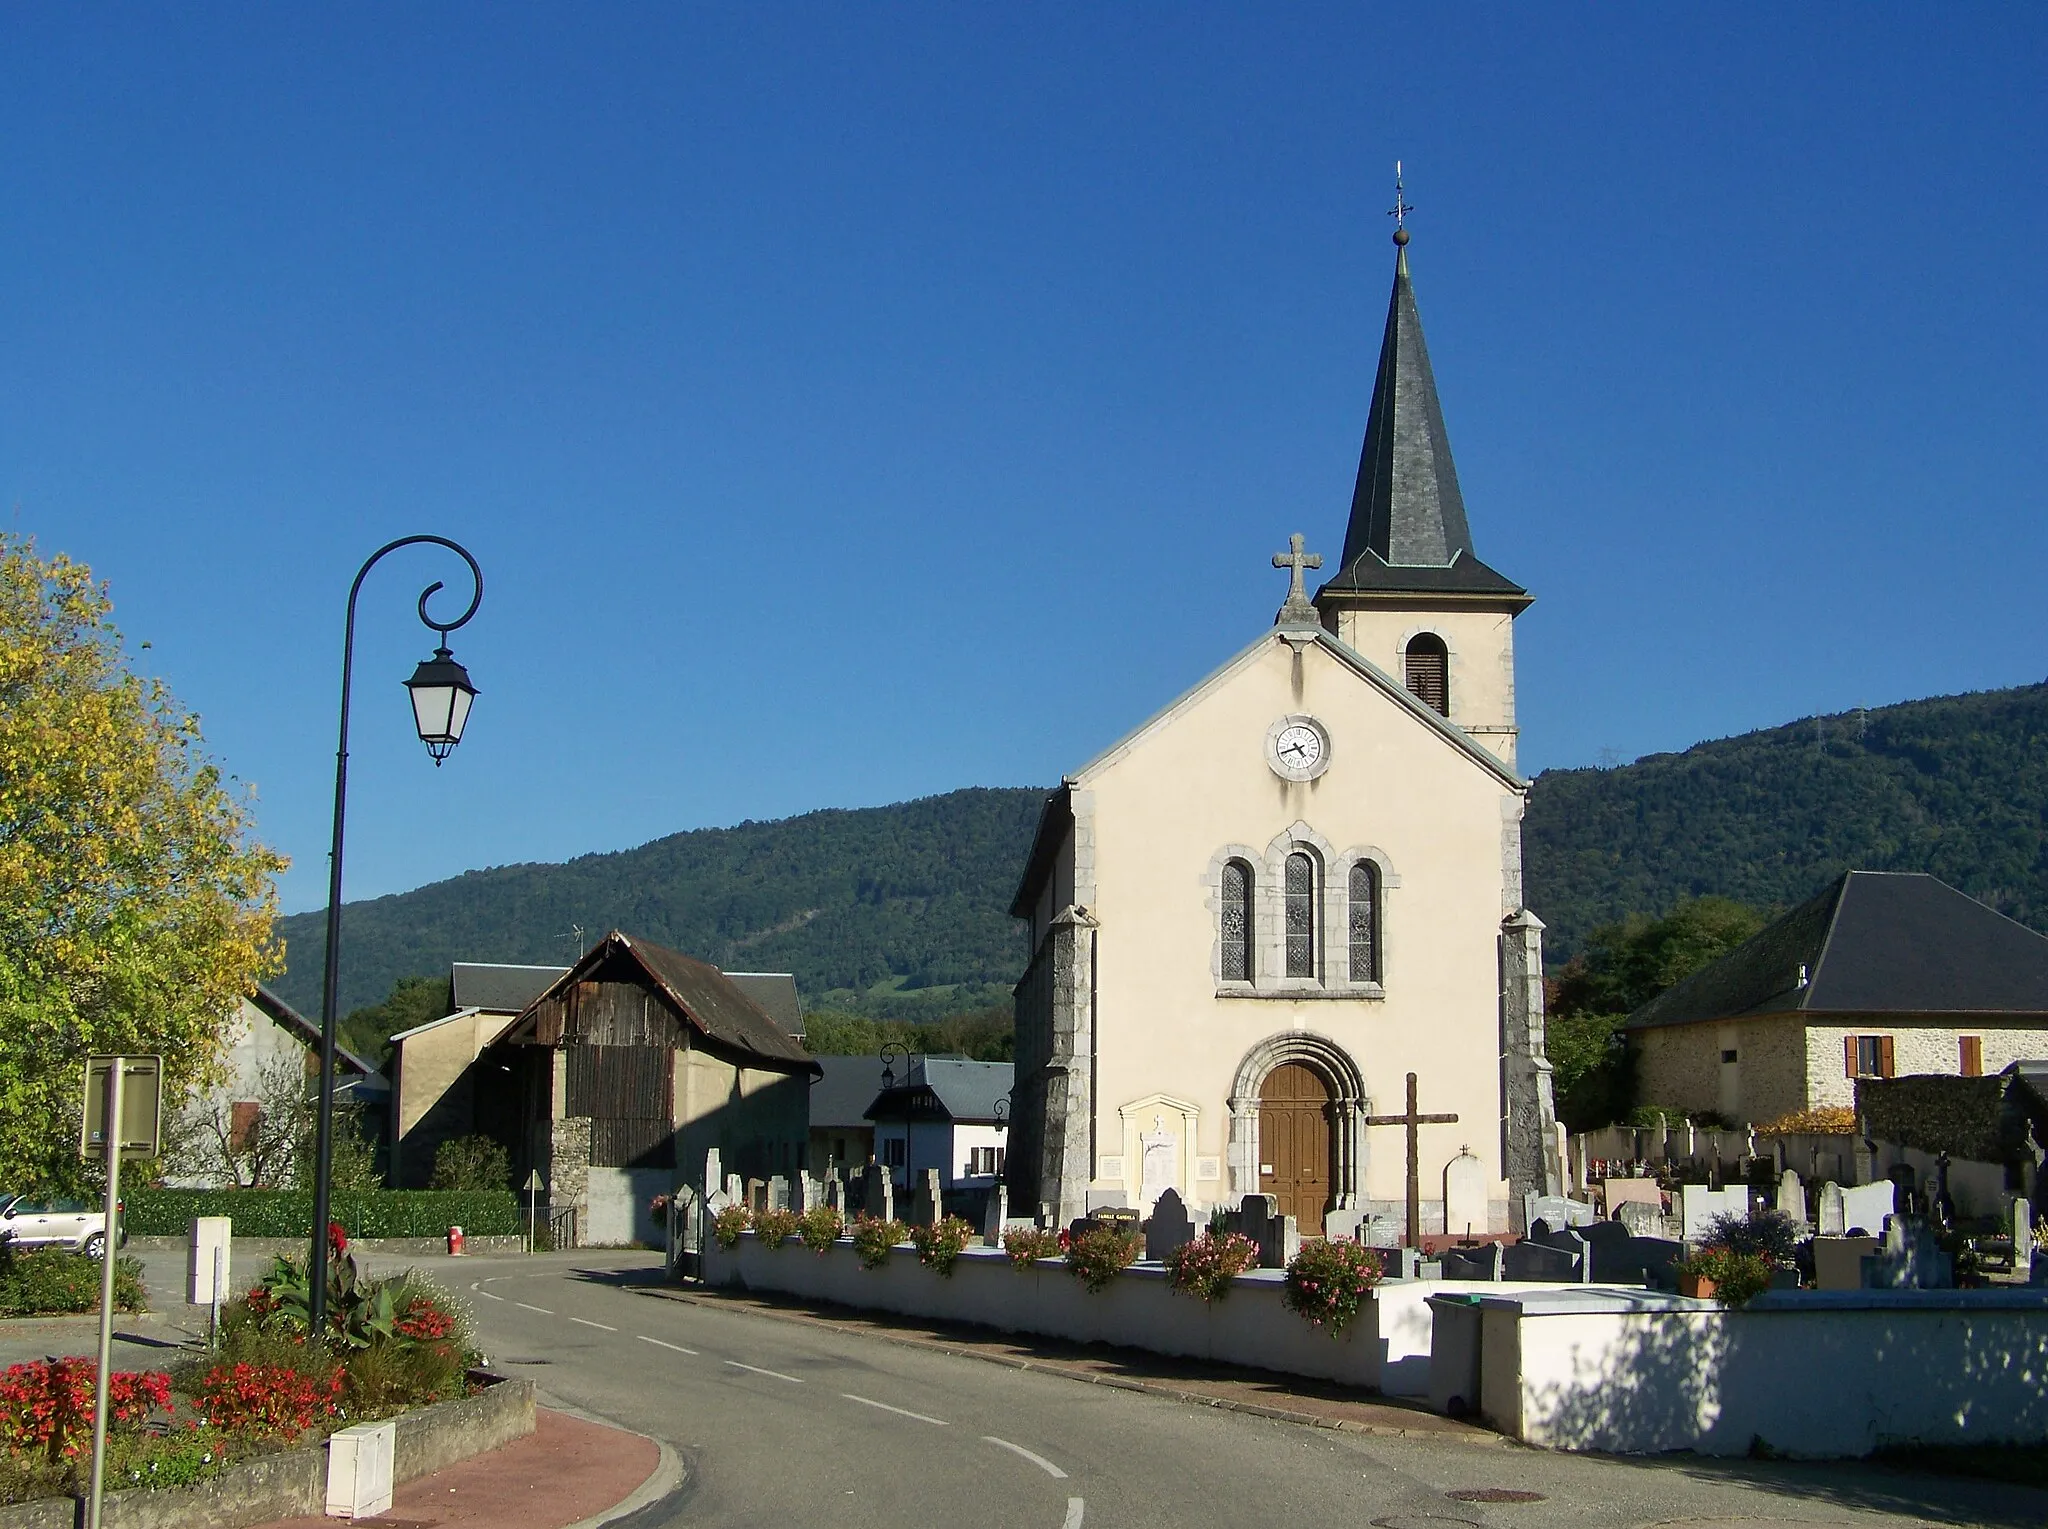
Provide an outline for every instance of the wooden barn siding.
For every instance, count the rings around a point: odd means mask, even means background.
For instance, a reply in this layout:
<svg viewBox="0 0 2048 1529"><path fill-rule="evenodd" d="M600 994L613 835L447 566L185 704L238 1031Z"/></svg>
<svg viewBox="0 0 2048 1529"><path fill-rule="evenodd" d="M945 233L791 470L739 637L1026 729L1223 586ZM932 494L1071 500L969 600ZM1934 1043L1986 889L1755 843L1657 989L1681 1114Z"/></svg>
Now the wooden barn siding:
<svg viewBox="0 0 2048 1529"><path fill-rule="evenodd" d="M673 1051L666 1047L602 1044L573 1044L566 1048L566 1114L592 1118L591 1164L606 1167L670 1167L674 1166L672 1101Z"/></svg>

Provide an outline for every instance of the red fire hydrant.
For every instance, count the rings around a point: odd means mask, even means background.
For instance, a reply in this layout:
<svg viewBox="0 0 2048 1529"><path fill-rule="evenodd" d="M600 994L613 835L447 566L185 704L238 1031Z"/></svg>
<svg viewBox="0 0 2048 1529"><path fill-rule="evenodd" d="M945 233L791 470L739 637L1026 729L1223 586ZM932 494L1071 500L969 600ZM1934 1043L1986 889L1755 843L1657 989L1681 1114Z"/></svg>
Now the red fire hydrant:
<svg viewBox="0 0 2048 1529"><path fill-rule="evenodd" d="M464 1254L465 1235L461 1227L458 1225L448 1228L447 1238L448 1252L450 1256L460 1256Z"/></svg>

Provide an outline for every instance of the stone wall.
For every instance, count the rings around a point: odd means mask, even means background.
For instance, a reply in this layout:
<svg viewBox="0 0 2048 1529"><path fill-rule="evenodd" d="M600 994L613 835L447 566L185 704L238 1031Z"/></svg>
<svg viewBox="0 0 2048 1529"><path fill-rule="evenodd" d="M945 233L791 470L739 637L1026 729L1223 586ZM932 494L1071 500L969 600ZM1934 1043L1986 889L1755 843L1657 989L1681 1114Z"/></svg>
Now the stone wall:
<svg viewBox="0 0 2048 1529"><path fill-rule="evenodd" d="M551 1210L576 1209L579 1228L588 1220L588 1179L590 1166L591 1122L590 1117L561 1117L551 1122L548 1182L548 1205Z"/></svg>

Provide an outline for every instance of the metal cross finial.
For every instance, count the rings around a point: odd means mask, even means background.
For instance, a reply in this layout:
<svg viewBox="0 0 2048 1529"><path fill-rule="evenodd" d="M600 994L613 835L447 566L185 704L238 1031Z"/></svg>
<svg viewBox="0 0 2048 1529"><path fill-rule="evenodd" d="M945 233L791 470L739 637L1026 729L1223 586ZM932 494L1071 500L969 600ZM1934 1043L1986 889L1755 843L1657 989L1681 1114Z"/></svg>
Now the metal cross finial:
<svg viewBox="0 0 2048 1529"><path fill-rule="evenodd" d="M1396 205L1388 211L1388 215L1396 217L1397 228L1405 225L1405 216L1416 209L1405 202L1402 163L1397 159L1396 166Z"/></svg>
<svg viewBox="0 0 2048 1529"><path fill-rule="evenodd" d="M1320 569L1323 560L1319 554L1304 553L1304 536L1298 532L1290 536L1289 552L1272 555L1272 564L1276 569L1287 568L1292 571L1288 602L1290 606L1307 604L1303 572L1308 569Z"/></svg>

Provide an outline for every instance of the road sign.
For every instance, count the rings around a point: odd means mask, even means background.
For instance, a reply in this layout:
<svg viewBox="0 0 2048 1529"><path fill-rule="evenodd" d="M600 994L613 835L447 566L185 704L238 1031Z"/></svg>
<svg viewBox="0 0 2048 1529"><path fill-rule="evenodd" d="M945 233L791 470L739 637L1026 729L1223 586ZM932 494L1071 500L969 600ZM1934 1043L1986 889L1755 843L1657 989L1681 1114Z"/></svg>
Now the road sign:
<svg viewBox="0 0 2048 1529"><path fill-rule="evenodd" d="M539 1173L537 1169L531 1172L528 1180L524 1187L527 1192L534 1193L545 1191L546 1186Z"/></svg>
<svg viewBox="0 0 2048 1529"><path fill-rule="evenodd" d="M161 1056L119 1056L95 1055L88 1058L85 1083L81 1155L101 1158L107 1151L106 1114L107 1081L110 1070L118 1063L122 1070L119 1146L122 1157L131 1160L155 1158L161 1151L161 1101L163 1064Z"/></svg>

